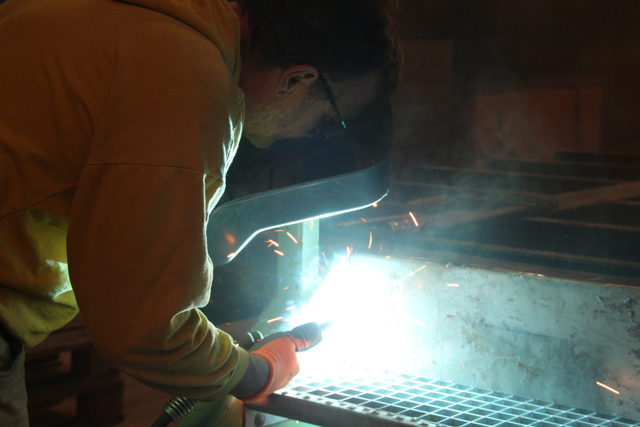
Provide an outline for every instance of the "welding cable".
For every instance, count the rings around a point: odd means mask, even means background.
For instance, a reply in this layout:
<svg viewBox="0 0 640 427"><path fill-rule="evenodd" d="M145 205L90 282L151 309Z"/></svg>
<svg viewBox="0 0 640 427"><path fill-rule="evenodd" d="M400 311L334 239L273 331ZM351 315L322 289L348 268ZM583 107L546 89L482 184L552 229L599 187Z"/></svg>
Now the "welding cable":
<svg viewBox="0 0 640 427"><path fill-rule="evenodd" d="M270 371L267 383L259 393L252 397L240 400L249 402L259 400L287 385L292 378L299 372L299 367L296 352L305 351L315 346L322 338L322 332L328 324L319 325L313 321L295 328L287 332L281 332L270 335L265 338L260 332L250 332L237 343L244 348L250 347L250 352L265 359L269 367ZM184 397L174 397L163 407L163 413L153 422L152 427L167 427L170 423L178 421L192 410L198 400Z"/></svg>
<svg viewBox="0 0 640 427"><path fill-rule="evenodd" d="M164 406L162 415L153 423L151 427L162 427L166 426L172 422L176 422L178 421L192 410L197 402L197 400L184 397L177 397L175 396Z"/></svg>

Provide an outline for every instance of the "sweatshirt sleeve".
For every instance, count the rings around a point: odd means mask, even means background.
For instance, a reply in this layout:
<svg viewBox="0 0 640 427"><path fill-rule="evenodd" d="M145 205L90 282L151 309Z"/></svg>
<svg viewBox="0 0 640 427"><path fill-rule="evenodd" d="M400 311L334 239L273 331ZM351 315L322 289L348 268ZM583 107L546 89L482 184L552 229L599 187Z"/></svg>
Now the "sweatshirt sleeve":
<svg viewBox="0 0 640 427"><path fill-rule="evenodd" d="M208 303L213 272L207 249L205 232L208 213L224 189L224 174L233 155L241 129L242 97L213 45L178 27L146 33L143 25L137 34L128 34L130 42L116 53L111 91L101 117L96 118L94 137L88 158L79 180L71 211L67 244L70 278L83 317L99 353L122 371L167 393L207 400L226 394L237 384L247 370L248 354L234 345L227 334L215 328L197 308Z"/></svg>

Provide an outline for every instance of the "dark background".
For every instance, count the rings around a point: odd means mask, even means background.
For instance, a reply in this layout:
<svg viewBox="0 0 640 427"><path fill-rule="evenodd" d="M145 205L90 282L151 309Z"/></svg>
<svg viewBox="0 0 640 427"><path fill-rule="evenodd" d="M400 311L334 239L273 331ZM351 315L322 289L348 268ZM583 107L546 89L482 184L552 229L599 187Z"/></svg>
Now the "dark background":
<svg viewBox="0 0 640 427"><path fill-rule="evenodd" d="M405 65L402 84L394 101L396 125L395 158L397 165L429 163L433 162L458 165L481 164L491 156L514 156L548 160L556 149L571 150L639 152L640 123L638 70L640 63L640 4L634 1L546 0L400 0L400 30L404 41Z"/></svg>

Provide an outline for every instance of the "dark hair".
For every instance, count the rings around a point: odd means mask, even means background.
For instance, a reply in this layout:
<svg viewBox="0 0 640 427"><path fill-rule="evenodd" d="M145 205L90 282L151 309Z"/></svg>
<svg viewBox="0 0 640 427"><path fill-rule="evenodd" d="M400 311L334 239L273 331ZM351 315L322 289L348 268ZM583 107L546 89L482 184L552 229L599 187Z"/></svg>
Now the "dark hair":
<svg viewBox="0 0 640 427"><path fill-rule="evenodd" d="M393 19L397 8L397 0L241 0L242 11L247 14L249 27L251 31L251 49L257 52L264 63L282 67L298 64L313 65L339 88L354 79L375 72L381 77L380 94L388 94L394 91L397 85L400 66L400 49Z"/></svg>

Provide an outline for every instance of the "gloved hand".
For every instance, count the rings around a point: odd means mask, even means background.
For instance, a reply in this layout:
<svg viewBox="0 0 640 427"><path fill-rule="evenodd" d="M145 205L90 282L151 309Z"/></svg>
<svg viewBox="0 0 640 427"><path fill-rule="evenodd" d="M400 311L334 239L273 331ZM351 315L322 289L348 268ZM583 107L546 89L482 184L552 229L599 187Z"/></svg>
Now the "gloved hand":
<svg viewBox="0 0 640 427"><path fill-rule="evenodd" d="M299 371L299 364L297 359L296 352L308 348L313 343L302 338L295 338L289 335L284 335L277 338L270 340L250 354L261 357L266 361L269 367L269 375L265 385L256 395L244 400L249 401L259 400L269 395L275 391L287 385L291 380Z"/></svg>
<svg viewBox="0 0 640 427"><path fill-rule="evenodd" d="M281 332L270 335L254 344L250 349L250 360L248 369L244 377L231 393L238 398L247 401L253 401L261 399L287 385L292 378L299 372L299 367L296 352L303 351L312 347L322 340L322 329L327 325L321 326L313 321L295 328L287 332Z"/></svg>

